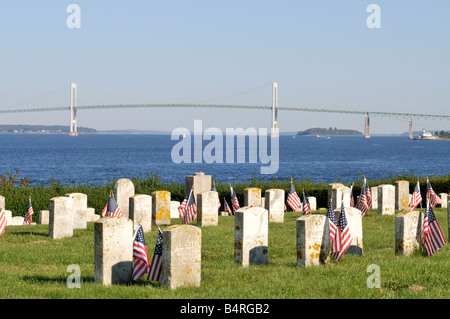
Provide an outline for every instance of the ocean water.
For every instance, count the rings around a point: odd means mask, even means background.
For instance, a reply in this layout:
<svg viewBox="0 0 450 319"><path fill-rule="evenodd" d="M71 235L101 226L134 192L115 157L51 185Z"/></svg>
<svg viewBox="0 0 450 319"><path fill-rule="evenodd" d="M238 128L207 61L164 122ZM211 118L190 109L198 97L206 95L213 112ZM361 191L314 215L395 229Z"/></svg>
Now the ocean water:
<svg viewBox="0 0 450 319"><path fill-rule="evenodd" d="M321 181L327 183L340 181L346 183L360 180L362 174L371 179L404 173L422 176L443 175L450 174L450 141L417 141L397 136L374 136L369 139L353 136L343 137L317 138L310 136L280 136L279 141L279 170L273 174L261 174L261 167L270 165L261 163L260 159L255 163L249 163L247 139L246 158L245 163L226 163L226 144L224 139L223 163L174 163L171 153L178 140L171 140L171 135L80 135L76 137L54 134L0 134L0 173L20 170L19 178L26 175L32 178L32 185L43 183L47 186L51 177L63 183L73 183L99 185L107 183L108 178L127 178L156 173L163 182L184 182L185 176L201 171L215 176L216 180L223 182L244 181L253 177L265 180L288 178L292 177L296 180L307 178L314 182ZM202 150L211 141L203 141ZM235 157L238 152L235 142ZM192 138L192 152L194 147Z"/></svg>

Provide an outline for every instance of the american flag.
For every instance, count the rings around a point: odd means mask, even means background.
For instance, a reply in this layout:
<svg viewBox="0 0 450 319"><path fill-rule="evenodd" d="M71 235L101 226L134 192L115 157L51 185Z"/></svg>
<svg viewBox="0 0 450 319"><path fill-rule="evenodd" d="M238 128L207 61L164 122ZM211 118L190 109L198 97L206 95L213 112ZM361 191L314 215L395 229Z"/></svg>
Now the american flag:
<svg viewBox="0 0 450 319"><path fill-rule="evenodd" d="M423 246L428 257L432 255L446 243L444 236L434 213L430 204L430 200L427 200L427 207L426 209L422 227L422 236Z"/></svg>
<svg viewBox="0 0 450 319"><path fill-rule="evenodd" d="M366 178L364 178L363 186L362 187L358 202L356 206L356 208L360 210L362 213L362 217L364 217L369 209L371 208L371 195L370 190L367 183Z"/></svg>
<svg viewBox="0 0 450 319"><path fill-rule="evenodd" d="M311 214L311 207L309 202L306 197L304 191L303 194L303 205L302 212L303 210L303 215L307 215Z"/></svg>
<svg viewBox="0 0 450 319"><path fill-rule="evenodd" d="M6 226L7 223L6 218L5 212L4 208L1 208L0 211L0 236L4 233Z"/></svg>
<svg viewBox="0 0 450 319"><path fill-rule="evenodd" d="M225 211L227 211L229 215L234 215L234 214L230 208L225 198L224 199L224 207Z"/></svg>
<svg viewBox="0 0 450 319"><path fill-rule="evenodd" d="M338 263L342 256L347 251L350 246L351 242L351 237L349 228L345 213L344 204L342 203L341 207L341 211L337 225L336 237L333 243L332 250L332 255Z"/></svg>
<svg viewBox="0 0 450 319"><path fill-rule="evenodd" d="M231 196L231 202L233 209L233 215L240 207L238 200L238 199L234 190L230 184Z"/></svg>
<svg viewBox="0 0 450 319"><path fill-rule="evenodd" d="M293 211L301 211L300 207L301 205L301 201L299 197L296 192L295 188L291 180L290 187L287 197L286 203L290 206Z"/></svg>
<svg viewBox="0 0 450 319"><path fill-rule="evenodd" d="M430 202L430 206L432 207L436 207L437 204L441 204L442 203L440 198L434 191L427 177L427 193L426 195Z"/></svg>
<svg viewBox="0 0 450 319"><path fill-rule="evenodd" d="M335 239L336 233L337 223L334 211L332 205L332 199L330 198L328 209L326 215L329 221L330 239L333 248L333 242Z"/></svg>
<svg viewBox="0 0 450 319"><path fill-rule="evenodd" d="M414 210L422 201L422 197L421 195L419 182L418 180L412 195L410 204L409 209L410 211L414 211Z"/></svg>
<svg viewBox="0 0 450 319"><path fill-rule="evenodd" d="M158 228L158 235L155 247L154 253L151 264L148 277L148 280L153 281L161 281L162 271L162 251L163 235L162 231Z"/></svg>
<svg viewBox="0 0 450 319"><path fill-rule="evenodd" d="M182 219L184 215L187 202L187 198L185 198L179 206L178 209L179 215L181 219Z"/></svg>
<svg viewBox="0 0 450 319"><path fill-rule="evenodd" d="M221 205L220 199L218 194L217 199L217 203L218 207L216 208L220 209ZM211 191L217 192L215 185L215 182L212 187Z"/></svg>
<svg viewBox="0 0 450 319"><path fill-rule="evenodd" d="M150 268L149 264L149 258L147 248L145 241L142 225L140 224L133 242L133 253L134 263L132 277L133 281L138 281L143 275L148 273Z"/></svg>
<svg viewBox="0 0 450 319"><path fill-rule="evenodd" d="M191 223L194 219L196 215L197 209L196 202L195 202L193 190L191 189L186 205L184 213L182 220L183 224L187 224Z"/></svg>
<svg viewBox="0 0 450 319"><path fill-rule="evenodd" d="M28 207L26 215L23 222L23 225L27 225L31 224L32 220L32 216L34 213L34 211L32 207L31 201L31 197L30 196L28 203Z"/></svg>
<svg viewBox="0 0 450 319"><path fill-rule="evenodd" d="M102 212L102 217L121 217L122 215L121 211L118 205L113 193L111 193L107 203L104 208Z"/></svg>

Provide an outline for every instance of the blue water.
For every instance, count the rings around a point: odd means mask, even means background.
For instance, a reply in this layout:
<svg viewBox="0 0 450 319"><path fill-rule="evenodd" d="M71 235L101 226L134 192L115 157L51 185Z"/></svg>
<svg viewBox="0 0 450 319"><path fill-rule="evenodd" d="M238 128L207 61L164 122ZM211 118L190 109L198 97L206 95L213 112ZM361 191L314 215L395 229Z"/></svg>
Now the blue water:
<svg viewBox="0 0 450 319"><path fill-rule="evenodd" d="M265 180L270 180L274 177L282 179L292 177L296 180L307 178L314 182L321 181L328 183L340 181L346 183L360 180L362 174L372 179L405 173L421 176L443 175L450 174L450 141L418 141L410 140L406 137L373 137L367 140L362 137L333 137L329 139L304 136L293 138L289 136L281 136L279 140L279 169L275 174L265 175L260 174L260 168L269 164L255 163L248 163L248 155L246 162L241 164L223 163L176 164L172 161L171 152L178 140L171 140L170 135L81 135L77 137L70 137L66 135L14 134L0 134L0 172L20 170L19 178L26 175L32 178L32 184L48 183L51 178L70 184L74 183L99 185L107 183L108 178L131 178L141 175L156 173L163 182L184 182L185 176L201 171L207 174L214 175L217 181L243 181L253 176ZM211 141L204 141L204 146ZM224 149L224 162L226 150Z"/></svg>

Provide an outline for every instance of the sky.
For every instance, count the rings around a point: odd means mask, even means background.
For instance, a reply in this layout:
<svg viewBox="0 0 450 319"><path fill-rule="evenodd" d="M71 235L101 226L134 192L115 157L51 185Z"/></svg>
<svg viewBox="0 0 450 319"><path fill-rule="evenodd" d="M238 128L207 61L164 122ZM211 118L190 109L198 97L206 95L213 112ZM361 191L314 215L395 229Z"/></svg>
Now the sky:
<svg viewBox="0 0 450 319"><path fill-rule="evenodd" d="M69 105L69 86L72 81L78 84L78 105L146 103L195 103L261 105L272 106L272 82L278 82L280 106L450 115L450 86L450 4L449 0L419 1L412 0L380 1L375 0L317 1L212 0L122 1L46 1L0 0L0 109L25 107ZM271 128L271 112L263 110L221 109L155 108L147 109L81 110L77 113L78 125L102 130L131 129L172 131L180 126L193 130L194 120L203 120L203 128ZM293 132L315 127L333 127L363 131L364 117L360 115L279 111L280 132ZM69 125L69 112L0 114L0 124L24 124ZM371 117L371 134L408 132L408 120ZM450 130L450 121L418 120L413 122L413 130ZM79 28L69 28L67 20L73 21L72 11L66 12L71 3L79 6ZM379 20L373 20L373 11L366 10L372 3L379 7ZM379 22L379 28L369 28L367 20Z"/></svg>

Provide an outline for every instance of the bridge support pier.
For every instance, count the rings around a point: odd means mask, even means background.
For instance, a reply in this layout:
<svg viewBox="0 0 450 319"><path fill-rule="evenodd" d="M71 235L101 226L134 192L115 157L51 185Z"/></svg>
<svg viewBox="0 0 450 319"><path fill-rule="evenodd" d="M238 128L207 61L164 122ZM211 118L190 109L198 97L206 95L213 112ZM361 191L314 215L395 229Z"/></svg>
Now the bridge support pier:
<svg viewBox="0 0 450 319"><path fill-rule="evenodd" d="M413 132L412 119L410 119L409 124L409 139L413 139Z"/></svg>
<svg viewBox="0 0 450 319"><path fill-rule="evenodd" d="M366 139L370 138L370 122L368 113L366 113L365 119L364 132L364 136Z"/></svg>
<svg viewBox="0 0 450 319"><path fill-rule="evenodd" d="M272 91L272 128L271 137L274 138L278 138L279 136L278 121L278 86L277 82L273 82Z"/></svg>
<svg viewBox="0 0 450 319"><path fill-rule="evenodd" d="M77 87L76 83L71 83L70 86L70 127L69 136L76 136L78 135L77 128L76 111L77 99Z"/></svg>

